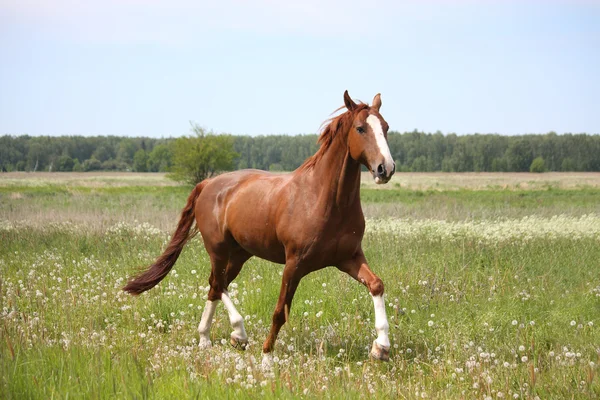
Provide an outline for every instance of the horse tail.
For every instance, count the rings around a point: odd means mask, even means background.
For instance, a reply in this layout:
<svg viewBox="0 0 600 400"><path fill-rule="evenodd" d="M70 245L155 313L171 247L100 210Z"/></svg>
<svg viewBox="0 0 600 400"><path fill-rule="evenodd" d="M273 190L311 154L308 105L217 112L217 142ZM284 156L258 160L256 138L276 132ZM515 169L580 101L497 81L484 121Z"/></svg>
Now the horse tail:
<svg viewBox="0 0 600 400"><path fill-rule="evenodd" d="M146 271L140 274L130 281L123 289L125 291L133 295L138 295L152 288L156 285L168 274L178 258L183 248L187 241L197 234L197 228L192 229L195 219L194 211L196 200L205 184L206 180L195 186L188 198L187 202L181 213L177 228L164 252Z"/></svg>

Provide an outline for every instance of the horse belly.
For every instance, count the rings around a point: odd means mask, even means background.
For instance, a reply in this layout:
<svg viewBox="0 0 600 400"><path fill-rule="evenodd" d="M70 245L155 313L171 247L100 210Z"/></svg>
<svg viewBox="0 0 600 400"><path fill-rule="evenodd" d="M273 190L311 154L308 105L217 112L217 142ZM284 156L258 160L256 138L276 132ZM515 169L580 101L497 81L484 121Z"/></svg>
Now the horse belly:
<svg viewBox="0 0 600 400"><path fill-rule="evenodd" d="M269 245L265 246L264 243L258 243L253 240L240 242L238 239L238 242L243 249L257 257L276 263L281 264L285 264L286 260L285 254L285 250L284 246L280 243L274 243L273 245Z"/></svg>
<svg viewBox="0 0 600 400"><path fill-rule="evenodd" d="M231 207L228 211L227 220L227 229L237 243L248 252L256 256L272 262L281 263L285 263L285 249L283 245L279 240L277 236L275 226L270 217L268 210L261 209L260 204L255 204L251 201Z"/></svg>

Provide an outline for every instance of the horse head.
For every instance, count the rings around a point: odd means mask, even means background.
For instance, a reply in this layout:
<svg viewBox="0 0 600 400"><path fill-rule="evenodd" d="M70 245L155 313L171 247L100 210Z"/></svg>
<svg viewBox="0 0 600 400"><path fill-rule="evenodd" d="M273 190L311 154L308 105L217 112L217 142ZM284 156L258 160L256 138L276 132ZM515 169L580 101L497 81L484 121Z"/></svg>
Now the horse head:
<svg viewBox="0 0 600 400"><path fill-rule="evenodd" d="M381 101L380 93L375 96L370 107L366 107L362 104L356 104L350 97L347 90L344 93L344 102L345 106L352 115L353 119L351 124L347 133L347 140L350 156L356 161L368 168L377 184L383 184L388 182L391 178L395 171L395 164L390 152L387 140L388 124L380 113Z"/></svg>

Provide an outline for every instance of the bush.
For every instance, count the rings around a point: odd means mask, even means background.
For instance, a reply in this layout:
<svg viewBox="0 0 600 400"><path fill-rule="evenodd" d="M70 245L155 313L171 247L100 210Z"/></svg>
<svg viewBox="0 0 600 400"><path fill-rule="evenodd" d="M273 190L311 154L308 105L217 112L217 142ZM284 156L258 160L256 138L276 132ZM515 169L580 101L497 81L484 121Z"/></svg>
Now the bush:
<svg viewBox="0 0 600 400"><path fill-rule="evenodd" d="M58 158L57 163L57 170L60 171L64 172L68 172L72 171L74 164L74 162L72 158L66 155L63 155Z"/></svg>
<svg viewBox="0 0 600 400"><path fill-rule="evenodd" d="M72 170L74 172L83 172L83 167L82 165L77 158L75 158Z"/></svg>
<svg viewBox="0 0 600 400"><path fill-rule="evenodd" d="M536 157L531 164L530 168L530 172L538 173L542 173L546 171L544 159L541 157Z"/></svg>
<svg viewBox="0 0 600 400"><path fill-rule="evenodd" d="M129 168L127 164L123 162L114 159L110 159L108 160L103 162L101 166L102 171L103 170L114 171L125 171L129 170Z"/></svg>
<svg viewBox="0 0 600 400"><path fill-rule="evenodd" d="M93 157L92 158L85 160L82 167L83 171L93 171L100 170L102 166L101 162L97 159Z"/></svg>
<svg viewBox="0 0 600 400"><path fill-rule="evenodd" d="M172 160L172 174L167 175L172 179L187 182L191 184L195 184L205 179L224 171L229 171L234 169L234 159L239 156L233 149L233 138L229 135L220 135L208 134L200 127L193 125L193 130L197 136L183 137L176 140L173 147Z"/></svg>

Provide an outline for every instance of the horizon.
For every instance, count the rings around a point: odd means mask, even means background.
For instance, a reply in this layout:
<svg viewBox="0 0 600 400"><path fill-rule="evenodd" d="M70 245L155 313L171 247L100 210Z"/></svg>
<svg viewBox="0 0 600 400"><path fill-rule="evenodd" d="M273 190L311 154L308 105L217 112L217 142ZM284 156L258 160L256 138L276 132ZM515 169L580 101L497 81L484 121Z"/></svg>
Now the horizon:
<svg viewBox="0 0 600 400"><path fill-rule="evenodd" d="M433 135L440 134L445 137L450 135L463 136L470 136L479 135L484 136L488 135L497 136L517 137L528 136L542 136L552 134L559 136L572 135L577 135L600 136L600 133L576 132L566 132L560 133L553 131L542 133L520 133L514 134L490 133L472 132L462 133L437 131L431 132L415 129L408 131L397 131L391 128L387 134L398 134L403 135L417 132L426 135ZM158 140L174 140L186 136L195 136L191 130L187 134L166 136L132 135L114 135L92 134L88 135L84 134L59 134L55 135L43 134L38 135L26 134L0 134L0 137L4 136L19 137L27 136L32 138L41 137L54 138L69 137L81 137L85 138L100 137L126 138L133 139L140 138ZM245 134L238 134L222 132L209 132L210 135L229 135L235 137L250 137L255 138L275 136L285 136L289 137L300 136L320 135L320 132L310 133L303 133L281 134L277 133L269 134L259 134L255 135Z"/></svg>
<svg viewBox="0 0 600 400"><path fill-rule="evenodd" d="M346 88L353 99L370 103L375 94L382 93L382 114L393 131L468 135L477 133L507 135L600 133L600 23L600 2L591 0L563 1L474 1L470 0L380 1L375 3L307 0L302 3L228 0L218 4L177 0L165 4L157 0L110 0L100 3L76 3L58 0L50 5L40 0L0 4L0 88L0 135L22 136L105 136L173 138L191 134L190 121L217 133L245 136L317 134L321 123L341 104Z"/></svg>

